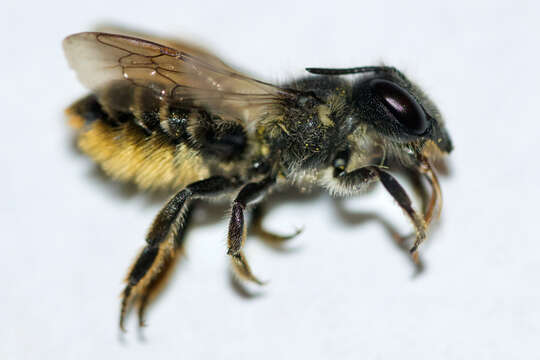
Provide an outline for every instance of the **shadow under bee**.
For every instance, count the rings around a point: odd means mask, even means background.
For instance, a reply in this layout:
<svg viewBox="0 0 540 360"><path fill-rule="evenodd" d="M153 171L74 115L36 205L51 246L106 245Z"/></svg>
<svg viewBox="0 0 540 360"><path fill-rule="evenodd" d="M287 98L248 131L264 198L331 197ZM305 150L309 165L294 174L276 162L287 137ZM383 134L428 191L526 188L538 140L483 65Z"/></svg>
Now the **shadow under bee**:
<svg viewBox="0 0 540 360"><path fill-rule="evenodd" d="M410 236L402 236L394 225L378 213L369 211L361 212L351 212L345 208L343 199L335 199L333 203L341 221L348 226L357 228L358 225L370 222L374 222L380 225L384 229L388 236L388 237L396 247L407 259L411 260L410 251ZM420 259L417 261L411 261L415 270L413 276L419 276L425 269L425 265Z"/></svg>

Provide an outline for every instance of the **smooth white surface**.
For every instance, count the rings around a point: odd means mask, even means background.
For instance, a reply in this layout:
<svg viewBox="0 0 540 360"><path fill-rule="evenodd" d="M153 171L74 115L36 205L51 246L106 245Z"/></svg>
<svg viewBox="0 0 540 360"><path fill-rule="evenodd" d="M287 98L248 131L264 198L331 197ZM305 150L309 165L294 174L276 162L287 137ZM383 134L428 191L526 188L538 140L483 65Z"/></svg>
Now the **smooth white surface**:
<svg viewBox="0 0 540 360"><path fill-rule="evenodd" d="M322 2L226 2L215 3L171 1L119 3L110 1L38 3L10 2L3 5L0 20L2 42L0 99L2 104L0 235L0 302L1 306L0 359L231 359L485 359L537 359L540 330L540 240L538 236L539 174L538 157L540 56L538 42L540 9L538 2L508 1L394 2L390 1ZM120 290L128 266L143 243L144 233L162 203L147 196L130 193L102 178L88 159L75 151L62 111L65 106L86 92L66 65L61 49L62 38L72 33L91 30L103 22L127 26L167 36L176 36L199 41L233 64L264 80L279 81L300 75L304 66L358 66L384 62L397 66L424 87L442 109L456 147L450 158L453 175L442 180L445 203L442 224L420 251L426 270L417 276L409 258L394 244L378 221L357 222L354 216L345 216L326 194L301 197L278 196L266 226L285 233L305 224L305 231L288 246L296 250L279 254L254 239L247 244L247 253L255 273L271 282L252 298L241 297L231 286L225 252L226 221L219 212L215 222L205 222L202 212L188 237L188 259L182 262L163 296L150 308L147 328L139 335L132 317L127 325L129 331L123 338L118 335L117 322ZM399 209L379 187L374 193L344 202L346 211L376 213L406 233L410 228Z"/></svg>

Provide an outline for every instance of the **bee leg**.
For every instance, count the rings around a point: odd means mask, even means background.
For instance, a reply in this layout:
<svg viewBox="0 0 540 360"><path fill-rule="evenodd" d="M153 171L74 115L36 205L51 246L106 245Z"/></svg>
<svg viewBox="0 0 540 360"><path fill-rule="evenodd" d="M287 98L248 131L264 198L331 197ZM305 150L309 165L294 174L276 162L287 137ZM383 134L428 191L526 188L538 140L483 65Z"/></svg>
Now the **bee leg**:
<svg viewBox="0 0 540 360"><path fill-rule="evenodd" d="M258 204L252 209L252 214L250 227L250 231L261 238L268 243L273 246L279 246L283 242L287 240L291 239L295 237L301 233L303 229L298 229L293 233L288 235L284 235L276 234L267 230L263 227L262 222L265 213L264 211L264 207L262 204Z"/></svg>
<svg viewBox="0 0 540 360"><path fill-rule="evenodd" d="M422 181L423 177L421 173L416 170L408 169L405 173L409 182L411 183L413 190L415 194L421 201L421 208L423 209L423 213L427 215L427 211L429 211L431 199L426 187Z"/></svg>
<svg viewBox="0 0 540 360"><path fill-rule="evenodd" d="M241 250L246 238L246 227L244 221L244 211L249 204L254 202L264 194L275 182L275 178L269 177L261 181L246 184L241 190L234 201L232 208L232 213L229 225L228 236L228 249L227 254L231 256L232 265L236 275L242 279L251 281L260 285L264 284L253 275L246 259Z"/></svg>
<svg viewBox="0 0 540 360"><path fill-rule="evenodd" d="M172 240L172 244L167 246L167 250L170 254L161 265L160 271L154 272L152 277L145 288L141 289L141 293L138 302L138 312L139 326L145 326L145 313L147 306L160 292L171 274L175 264L179 257L184 254L184 238L191 216L194 205L188 205L187 209L184 213L184 220L183 225L179 227Z"/></svg>
<svg viewBox="0 0 540 360"><path fill-rule="evenodd" d="M380 180L385 188L399 205L405 212L412 222L416 231L416 238L412 248L410 250L411 253L416 260L416 253L418 246L422 243L426 236L426 222L423 216L421 216L413 209L411 200L405 190L393 176L386 172L377 168L375 168Z"/></svg>
<svg viewBox="0 0 540 360"><path fill-rule="evenodd" d="M440 215L442 208L442 195L440 185L436 174L432 168L428 160L426 158L420 167L420 172L426 177L432 188L431 197L427 209L425 213L425 221L428 226L434 218L437 219Z"/></svg>
<svg viewBox="0 0 540 360"><path fill-rule="evenodd" d="M126 314L134 301L139 300L139 313L144 315L144 309L148 299L148 295L156 293L158 286L165 274L174 262L178 253L179 244L184 231L185 223L184 213L188 212L189 203L192 199L215 197L232 190L238 185L234 181L220 176L216 176L190 184L171 198L158 214L153 223L146 238L147 244L133 265L126 280L127 284L122 295L120 318L120 328L124 331L124 322Z"/></svg>
<svg viewBox="0 0 540 360"><path fill-rule="evenodd" d="M342 194L351 194L356 193L375 180L379 179L383 186L405 212L412 222L416 231L416 237L415 242L410 251L416 262L416 250L426 236L426 223L423 217L421 216L413 209L411 200L403 188L393 176L386 172L375 166L368 166L357 169L351 172L344 171L344 165L340 163L340 168L336 168L334 174L337 184L333 190L334 192Z"/></svg>

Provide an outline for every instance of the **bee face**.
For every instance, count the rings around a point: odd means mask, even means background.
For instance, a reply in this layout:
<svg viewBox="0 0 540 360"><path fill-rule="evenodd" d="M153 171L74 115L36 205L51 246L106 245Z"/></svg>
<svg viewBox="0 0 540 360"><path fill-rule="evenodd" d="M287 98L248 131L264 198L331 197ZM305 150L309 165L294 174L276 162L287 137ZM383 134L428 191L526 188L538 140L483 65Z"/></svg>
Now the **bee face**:
<svg viewBox="0 0 540 360"><path fill-rule="evenodd" d="M447 153L452 150L451 140L442 126L441 116L435 106L422 92L400 73L396 71L392 71L374 75L357 81L353 86L353 105L360 122L369 124L380 134L394 142L403 143L433 141L441 151Z"/></svg>

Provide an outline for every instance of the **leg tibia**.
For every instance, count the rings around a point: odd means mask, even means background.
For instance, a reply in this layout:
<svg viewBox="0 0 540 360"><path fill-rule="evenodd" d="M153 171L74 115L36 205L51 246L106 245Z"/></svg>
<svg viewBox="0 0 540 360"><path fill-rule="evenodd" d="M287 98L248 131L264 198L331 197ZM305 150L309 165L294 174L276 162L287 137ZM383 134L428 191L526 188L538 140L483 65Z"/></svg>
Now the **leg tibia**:
<svg viewBox="0 0 540 360"><path fill-rule="evenodd" d="M251 272L250 268L241 250L246 238L246 226L244 220L244 211L249 204L262 196L275 182L274 178L269 177L259 182L254 183L250 183L244 186L234 201L233 204L231 217L229 225L228 238L228 249L227 254L230 255L234 270L239 278L252 281L258 284L263 284Z"/></svg>
<svg viewBox="0 0 540 360"><path fill-rule="evenodd" d="M124 319L131 306L136 303L139 308L140 324L142 324L145 308L151 298L158 293L165 281L182 249L184 233L189 212L189 203L192 199L218 196L234 189L234 182L221 176L217 176L193 183L173 196L161 210L152 224L147 237L147 244L135 262L126 280L127 284L122 296L122 301L120 319L120 327L124 329Z"/></svg>
<svg viewBox="0 0 540 360"><path fill-rule="evenodd" d="M414 226L416 231L416 239L411 251L413 254L426 236L426 223L423 217L416 212L412 207L412 203L407 193L399 183L393 176L376 166L367 166L355 170L351 172L337 172L333 182L329 187L334 192L343 195L353 194L361 190L363 186L377 179L379 180L387 191L404 211L410 219Z"/></svg>

